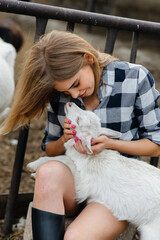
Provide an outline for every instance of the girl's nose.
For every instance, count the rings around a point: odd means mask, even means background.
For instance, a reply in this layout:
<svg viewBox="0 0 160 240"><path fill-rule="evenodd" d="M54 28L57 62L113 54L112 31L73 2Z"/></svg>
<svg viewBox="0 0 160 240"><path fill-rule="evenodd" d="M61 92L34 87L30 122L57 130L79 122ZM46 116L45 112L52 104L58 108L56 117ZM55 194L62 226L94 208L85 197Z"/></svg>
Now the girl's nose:
<svg viewBox="0 0 160 240"><path fill-rule="evenodd" d="M70 94L72 97L72 98L76 99L79 95L79 91L78 91L74 89L72 89L71 91L70 89Z"/></svg>

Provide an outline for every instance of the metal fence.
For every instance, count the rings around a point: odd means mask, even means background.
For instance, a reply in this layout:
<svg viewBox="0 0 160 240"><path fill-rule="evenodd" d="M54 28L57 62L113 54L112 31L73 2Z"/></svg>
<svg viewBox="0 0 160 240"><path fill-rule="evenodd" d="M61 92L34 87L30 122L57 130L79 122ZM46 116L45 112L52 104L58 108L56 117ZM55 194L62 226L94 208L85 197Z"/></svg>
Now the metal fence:
<svg viewBox="0 0 160 240"><path fill-rule="evenodd" d="M66 30L73 32L76 23L89 25L90 26L99 26L103 27L107 29L107 36L105 46L105 52L111 54L112 54L117 36L118 31L123 30L127 31L132 32L132 38L130 56L130 62L134 63L136 59L137 48L138 44L139 36L142 33L152 34L153 33L159 36L160 34L160 23L151 22L119 17L112 16L70 9L34 3L17 1L13 0L0 0L0 12L5 12L23 15L33 16L36 18L35 37L35 42L44 33L49 19L62 20L66 22ZM17 200L19 187L24 159L29 129L29 127L20 130L18 143L16 153L13 170L10 191L8 198L5 214L4 233L7 234L11 231L12 224L14 216L14 208ZM158 157L152 157L150 161L151 164L157 166L158 161Z"/></svg>

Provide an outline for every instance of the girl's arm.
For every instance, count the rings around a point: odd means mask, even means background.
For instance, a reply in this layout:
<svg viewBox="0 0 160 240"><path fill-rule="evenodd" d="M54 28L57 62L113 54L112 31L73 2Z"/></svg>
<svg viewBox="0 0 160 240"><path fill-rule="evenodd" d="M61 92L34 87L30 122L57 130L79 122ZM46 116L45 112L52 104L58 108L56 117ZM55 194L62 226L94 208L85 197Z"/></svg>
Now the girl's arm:
<svg viewBox="0 0 160 240"><path fill-rule="evenodd" d="M64 143L67 142L67 141L75 136L76 132L74 128L76 127L70 123L72 122L68 119L64 119L64 127L63 134L58 140L49 142L46 146L45 149L46 153L49 157L54 156L60 155L64 154L65 150Z"/></svg>
<svg viewBox="0 0 160 240"><path fill-rule="evenodd" d="M64 154L65 150L64 145L64 141L63 136L61 137L56 141L52 141L47 144L45 149L47 156L51 157L60 155Z"/></svg>
<svg viewBox="0 0 160 240"><path fill-rule="evenodd" d="M103 150L104 149L108 149L115 150L122 153L131 155L146 156L160 156L160 146L157 144L147 139L143 139L132 141L126 141L111 139L105 136L101 136L96 139L93 139L93 140L92 144L96 144L92 146L92 150L94 154L95 154Z"/></svg>
<svg viewBox="0 0 160 240"><path fill-rule="evenodd" d="M160 146L157 144L147 139L143 139L132 141L125 141L112 139L107 137L103 135L95 139L92 139L92 146L91 148L93 152L93 154L96 154L102 151L103 150L108 149L118 151L118 152L130 155L145 156L156 156L154 157L160 156ZM75 145L76 150L84 154L87 154L85 150L82 145L81 141L79 139Z"/></svg>

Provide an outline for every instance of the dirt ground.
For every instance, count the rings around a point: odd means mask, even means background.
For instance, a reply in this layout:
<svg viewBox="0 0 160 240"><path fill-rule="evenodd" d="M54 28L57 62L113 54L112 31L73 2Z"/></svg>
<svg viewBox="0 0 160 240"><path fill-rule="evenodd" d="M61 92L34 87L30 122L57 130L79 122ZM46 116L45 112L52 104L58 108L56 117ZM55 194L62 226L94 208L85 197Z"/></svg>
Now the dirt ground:
<svg viewBox="0 0 160 240"><path fill-rule="evenodd" d="M24 166L22 176L20 187L20 192L33 192L34 186L34 182L30 177L30 173L26 169L26 165L27 163L36 159L44 154L41 150L40 146L44 131L46 122L46 113L44 113L40 119L32 121L28 140ZM0 176L0 194L9 192L12 169L14 161L16 146L12 144L12 140L18 138L19 129L5 136L0 136L0 163L1 167ZM154 77L156 81L156 87L160 92L160 70L159 68L160 64L160 60L159 56L160 52L160 46L159 39L154 37L146 40L146 36L142 36L139 44L140 50L138 51L137 62L142 64L150 70ZM33 42L34 36L34 27L35 19L27 17L20 17L10 14L0 13L0 20L7 18L11 18L21 25L24 36L25 41L23 46L21 50L18 54L16 61L15 72L15 82L17 83L20 74L23 68L23 63L25 59L26 52L31 46ZM75 32L90 41L93 45L103 51L105 42L106 30L101 28L95 31L95 28L92 29L91 33L86 33L86 28L81 26L77 26ZM129 34L125 35L122 33L118 38L115 48L114 55L118 57L123 60L129 60L129 52L131 36ZM62 22L50 21L48 25L47 30L56 29L65 30L65 24ZM18 231L13 234L10 237L4 238L1 231L3 223L1 220L0 229L0 239L15 239L17 240L22 239L22 231Z"/></svg>

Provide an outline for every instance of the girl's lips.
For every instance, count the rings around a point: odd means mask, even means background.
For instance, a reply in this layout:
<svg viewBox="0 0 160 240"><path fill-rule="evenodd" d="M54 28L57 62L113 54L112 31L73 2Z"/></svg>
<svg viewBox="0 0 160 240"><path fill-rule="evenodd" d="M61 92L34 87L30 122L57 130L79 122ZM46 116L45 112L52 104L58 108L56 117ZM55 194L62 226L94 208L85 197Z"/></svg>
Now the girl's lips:
<svg viewBox="0 0 160 240"><path fill-rule="evenodd" d="M80 96L78 96L82 98L86 96L86 91Z"/></svg>

